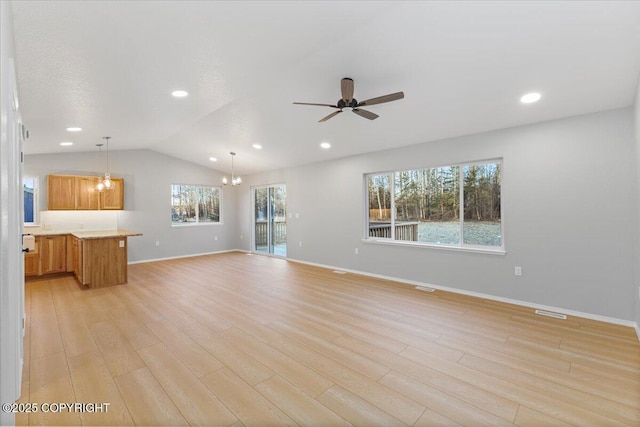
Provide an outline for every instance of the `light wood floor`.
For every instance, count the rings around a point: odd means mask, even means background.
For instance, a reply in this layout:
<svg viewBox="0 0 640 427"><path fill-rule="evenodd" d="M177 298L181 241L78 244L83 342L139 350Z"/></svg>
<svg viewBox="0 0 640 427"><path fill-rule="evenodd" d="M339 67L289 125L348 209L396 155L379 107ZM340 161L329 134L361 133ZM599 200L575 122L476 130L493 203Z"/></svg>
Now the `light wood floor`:
<svg viewBox="0 0 640 427"><path fill-rule="evenodd" d="M640 426L640 345L632 329L573 317L563 321L533 315L529 309L438 291L429 294L407 285L326 270L261 256L234 253L129 266L128 285L84 291L71 276L26 283L27 309L26 361L21 402L110 402L108 413L39 413L17 416L18 424L73 425L198 425L269 426L292 425L341 426L513 425L526 426L564 425L593 426Z"/></svg>

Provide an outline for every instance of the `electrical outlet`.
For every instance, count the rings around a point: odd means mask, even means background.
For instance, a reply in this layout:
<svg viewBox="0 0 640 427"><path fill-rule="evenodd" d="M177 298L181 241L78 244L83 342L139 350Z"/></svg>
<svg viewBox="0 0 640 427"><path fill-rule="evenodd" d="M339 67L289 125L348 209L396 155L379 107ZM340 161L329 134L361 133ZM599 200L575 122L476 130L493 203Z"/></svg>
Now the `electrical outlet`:
<svg viewBox="0 0 640 427"><path fill-rule="evenodd" d="M155 244L156 247L159 247L160 245L160 241L156 241Z"/></svg>
<svg viewBox="0 0 640 427"><path fill-rule="evenodd" d="M243 235L240 235L240 239L242 240L243 239Z"/></svg>
<svg viewBox="0 0 640 427"><path fill-rule="evenodd" d="M301 218L300 217L299 213L295 213L295 218L297 219Z"/></svg>
<svg viewBox="0 0 640 427"><path fill-rule="evenodd" d="M301 240L299 243L299 247L302 247L303 246L303 242Z"/></svg>
<svg viewBox="0 0 640 427"><path fill-rule="evenodd" d="M216 240L218 240L218 236L216 236L218 235L214 236L214 240L218 241Z"/></svg>
<svg viewBox="0 0 640 427"><path fill-rule="evenodd" d="M359 249L357 248L356 247L354 251L355 255L358 255L359 253Z"/></svg>
<svg viewBox="0 0 640 427"><path fill-rule="evenodd" d="M518 266L516 266L514 270L515 277L516 276L522 276L522 267Z"/></svg>
<svg viewBox="0 0 640 427"><path fill-rule="evenodd" d="M120 240L119 242L119 246L120 248L124 248L125 246L125 242L124 240Z"/></svg>

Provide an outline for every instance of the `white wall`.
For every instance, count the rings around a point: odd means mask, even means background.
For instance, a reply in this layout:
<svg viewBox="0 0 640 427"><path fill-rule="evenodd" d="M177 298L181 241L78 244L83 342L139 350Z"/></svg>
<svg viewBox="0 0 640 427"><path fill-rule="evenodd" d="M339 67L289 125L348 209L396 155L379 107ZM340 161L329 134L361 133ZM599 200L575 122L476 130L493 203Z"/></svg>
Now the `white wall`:
<svg viewBox="0 0 640 427"><path fill-rule="evenodd" d="M246 177L238 197L238 235L248 236L236 242L237 247L250 250L251 204L250 186L283 182L287 184L288 212L299 213L300 218L288 220L289 257L304 261L443 286L629 321L635 319L634 251L634 169L637 165L634 159L633 110L623 109L434 142ZM362 243L364 203L363 173L450 164L496 157L504 158L503 198L506 256ZM514 277L515 265L523 266L523 276ZM360 255L354 255L354 248L359 248ZM331 141L336 145L347 141Z"/></svg>
<svg viewBox="0 0 640 427"><path fill-rule="evenodd" d="M236 230L235 199L235 187L223 187L222 206L222 224L185 227L171 227L170 204L171 184L178 183L187 184L220 185L223 174L210 169L149 150L110 151L110 171L113 177L125 178L125 210L118 212L117 224L119 228L143 233L143 236L129 238L129 262L222 251L235 248L235 240L232 232ZM34 175L39 177L40 185L39 202L42 209L46 209L46 174L59 174L98 175L104 170L104 157L99 157L97 151L92 153L25 155L25 175ZM160 246L155 246L156 241L160 241Z"/></svg>
<svg viewBox="0 0 640 427"><path fill-rule="evenodd" d="M635 160L636 184L634 193L636 206L635 213L636 217L635 242L635 286L637 290L634 296L636 302L635 311L636 332L640 339L640 82L638 86L635 99L634 120L635 124Z"/></svg>

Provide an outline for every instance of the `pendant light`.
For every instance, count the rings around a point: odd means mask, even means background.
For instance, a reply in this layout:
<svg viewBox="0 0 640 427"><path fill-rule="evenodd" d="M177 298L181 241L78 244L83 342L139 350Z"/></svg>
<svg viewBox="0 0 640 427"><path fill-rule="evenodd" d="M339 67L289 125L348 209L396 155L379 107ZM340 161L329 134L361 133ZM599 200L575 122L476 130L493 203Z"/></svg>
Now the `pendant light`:
<svg viewBox="0 0 640 427"><path fill-rule="evenodd" d="M230 152L231 158L231 182L232 186L240 185L242 181L240 176L234 176L234 158L236 154L235 152ZM229 181L228 180L226 176L222 178L223 185L227 185Z"/></svg>
<svg viewBox="0 0 640 427"><path fill-rule="evenodd" d="M109 171L109 139L112 137L107 136L102 138L106 140L106 159L107 157L106 166L106 170L103 182L104 188L108 190L109 189L111 188L112 184Z"/></svg>
<svg viewBox="0 0 640 427"><path fill-rule="evenodd" d="M96 189L100 192L102 192L103 191L105 187L103 182L102 177L99 177L98 183L96 187ZM100 143L95 145L99 148L99 153L101 153L101 149L103 145L104 144ZM99 157L101 157L100 154Z"/></svg>

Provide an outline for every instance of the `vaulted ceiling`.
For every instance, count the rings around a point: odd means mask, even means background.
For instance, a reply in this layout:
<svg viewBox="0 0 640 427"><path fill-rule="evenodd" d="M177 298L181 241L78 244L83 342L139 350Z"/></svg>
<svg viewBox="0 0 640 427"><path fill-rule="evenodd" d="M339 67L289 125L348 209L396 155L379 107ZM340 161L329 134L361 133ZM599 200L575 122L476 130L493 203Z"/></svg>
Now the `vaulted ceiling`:
<svg viewBox="0 0 640 427"><path fill-rule="evenodd" d="M230 169L230 151L237 151L236 170L243 174L298 165L345 156L632 105L640 73L640 2L534 2L288 1L13 1L18 78L23 120L32 136L25 144L26 154L94 151L102 136L111 135L111 150L146 148L226 172ZM355 82L355 98L360 100L403 90L405 99L367 108L381 117L371 121L350 113L341 114L322 124L317 121L331 112L329 108L292 105L293 101L335 103L340 97L340 78L351 77ZM543 96L536 104L520 104L519 97L534 90ZM178 88L190 92L186 98L173 98L170 93ZM318 147L323 140L332 144L330 151ZM83 128L79 133L65 131L71 125ZM63 140L75 143L69 147L59 146Z"/></svg>

